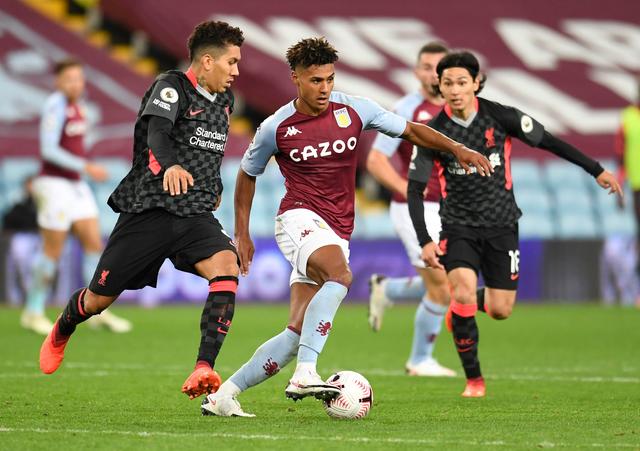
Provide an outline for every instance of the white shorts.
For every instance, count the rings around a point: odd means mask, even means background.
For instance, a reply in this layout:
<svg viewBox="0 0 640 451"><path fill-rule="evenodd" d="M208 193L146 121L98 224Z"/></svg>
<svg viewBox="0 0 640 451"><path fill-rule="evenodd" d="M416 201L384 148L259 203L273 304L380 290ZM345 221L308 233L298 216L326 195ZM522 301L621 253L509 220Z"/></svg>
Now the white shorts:
<svg viewBox="0 0 640 451"><path fill-rule="evenodd" d="M69 231L73 223L79 220L98 217L98 209L92 191L86 182L81 180L77 181L66 179L61 177L41 176L34 179L33 190L38 212L37 218L38 224L41 228L60 231Z"/></svg>
<svg viewBox="0 0 640 451"><path fill-rule="evenodd" d="M421 257L421 249L409 212L408 204L392 201L390 205L390 216L395 229L400 238L403 243L411 263L414 267L423 268L427 268ZM439 202L424 202L425 221L429 234L434 241L438 244L441 230L441 222L439 214Z"/></svg>
<svg viewBox="0 0 640 451"><path fill-rule="evenodd" d="M294 283L301 283L316 284L306 274L307 262L312 253L322 247L329 245L336 245L340 246L348 263L349 257L349 242L337 235L319 215L307 209L292 209L276 217L275 234L276 241L284 257L289 261L293 268L290 278L290 285Z"/></svg>

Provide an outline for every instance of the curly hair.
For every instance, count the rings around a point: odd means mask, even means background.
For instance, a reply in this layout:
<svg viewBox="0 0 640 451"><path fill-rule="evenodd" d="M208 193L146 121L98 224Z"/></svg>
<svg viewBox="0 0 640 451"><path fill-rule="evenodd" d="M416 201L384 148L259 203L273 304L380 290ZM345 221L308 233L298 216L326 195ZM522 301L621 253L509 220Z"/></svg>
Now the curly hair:
<svg viewBox="0 0 640 451"><path fill-rule="evenodd" d="M338 51L323 37L318 38L310 38L304 39L289 47L286 53L286 59L292 71L298 67L307 68L313 65L322 65L335 63L338 59Z"/></svg>
<svg viewBox="0 0 640 451"><path fill-rule="evenodd" d="M241 46L244 41L243 33L238 27L234 27L223 21L206 21L199 24L195 27L188 40L187 45L189 52L189 57L191 61L198 57L200 52L204 49L210 47L214 47L221 49L229 45Z"/></svg>
<svg viewBox="0 0 640 451"><path fill-rule="evenodd" d="M479 76L479 86L475 93L478 94L483 88L487 78L486 74L480 72L480 65L478 60L471 52L465 51L451 53L442 58L437 66L436 71L440 80L442 79L442 74L445 69L457 67L466 69L474 80Z"/></svg>

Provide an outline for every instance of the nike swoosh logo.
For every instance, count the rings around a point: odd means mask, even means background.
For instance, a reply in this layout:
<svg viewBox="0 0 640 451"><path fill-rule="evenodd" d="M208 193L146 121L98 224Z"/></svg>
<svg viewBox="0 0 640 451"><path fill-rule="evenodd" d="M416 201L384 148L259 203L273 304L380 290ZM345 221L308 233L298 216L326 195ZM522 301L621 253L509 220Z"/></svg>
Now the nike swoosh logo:
<svg viewBox="0 0 640 451"><path fill-rule="evenodd" d="M204 111L204 109L200 109L198 110L190 110L189 113L190 116L194 116Z"/></svg>
<svg viewBox="0 0 640 451"><path fill-rule="evenodd" d="M514 281L518 279L519 277L519 275L517 274L513 274L510 276L512 281L513 279Z"/></svg>

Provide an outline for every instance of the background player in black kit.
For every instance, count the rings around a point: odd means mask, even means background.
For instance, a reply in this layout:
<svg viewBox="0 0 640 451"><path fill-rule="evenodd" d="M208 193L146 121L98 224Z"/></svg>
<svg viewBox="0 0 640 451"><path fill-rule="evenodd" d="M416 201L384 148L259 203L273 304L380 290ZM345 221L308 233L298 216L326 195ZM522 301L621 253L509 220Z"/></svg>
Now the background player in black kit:
<svg viewBox="0 0 640 451"><path fill-rule="evenodd" d="M515 302L519 273L519 254L517 221L521 214L514 197L510 169L511 137L517 138L532 146L547 150L581 167L593 176L601 187L622 195L620 187L611 173L603 169L600 164L549 133L534 119L517 109L476 97L482 88L486 77L480 71L478 60L469 51L446 55L438 64L439 88L447 102L443 111L428 124L453 139L481 152L489 159L494 169L492 177L481 177L475 174L467 176L458 163L447 155L422 148L415 150L409 169L408 201L412 221L422 248L422 257L429 266L446 269L452 293L450 310L454 341L467 378L467 385L462 395L466 397L480 397L486 394L478 357L478 328L474 317L478 308L496 319L506 319L510 315ZM424 218L423 193L434 164L439 173L443 193L440 212L443 227L440 238L440 248L433 242L426 229ZM481 271L487 287L477 291L477 275Z"/></svg>
<svg viewBox="0 0 640 451"><path fill-rule="evenodd" d="M171 71L159 76L144 96L135 126L133 158L133 167L109 198L109 205L120 215L89 286L76 291L43 344L40 353L40 368L45 374L53 373L61 365L66 344L77 325L107 308L124 290L156 285L158 272L165 259L169 257L177 269L199 275L209 280L209 294L204 307L200 324L201 338L196 366L181 390L192 398L217 389L221 381L213 366L232 321L239 270L235 247L211 212L219 205L222 188L220 170L229 127L228 117L233 108L233 96L228 89L239 73L240 49L244 39L241 30L225 23L209 21L199 24L189 37L188 45L191 64L187 72Z"/></svg>

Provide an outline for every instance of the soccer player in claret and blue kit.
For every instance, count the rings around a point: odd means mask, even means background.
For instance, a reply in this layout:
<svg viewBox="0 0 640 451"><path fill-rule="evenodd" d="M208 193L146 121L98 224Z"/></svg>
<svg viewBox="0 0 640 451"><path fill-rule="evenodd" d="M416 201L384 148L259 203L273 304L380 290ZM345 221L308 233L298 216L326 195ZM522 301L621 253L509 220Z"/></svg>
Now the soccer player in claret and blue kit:
<svg viewBox="0 0 640 451"><path fill-rule="evenodd" d="M224 22L208 21L198 25L189 37L188 46L191 64L187 72L169 71L159 76L144 95L135 126L132 168L109 198L109 205L120 215L88 287L76 291L43 344L40 353L40 369L47 374L55 372L62 362L65 348L77 325L107 308L125 290L157 285L158 270L168 257L177 269L199 275L209 281L209 291L202 314L200 324L201 338L195 368L182 387L182 391L191 398L216 390L221 381L213 367L233 318L239 268L235 246L212 213L219 205L222 190L220 170L229 128L229 114L233 111L234 99L229 88L239 74L240 48L244 39L241 30Z"/></svg>
<svg viewBox="0 0 640 451"><path fill-rule="evenodd" d="M346 295L352 280L348 262L350 237L354 223L354 199L358 141L363 130L372 129L410 140L415 144L430 143L429 146L454 155L463 167L473 166L481 173L490 173L490 166L487 159L425 126L405 119L384 109L369 99L333 92L337 51L323 38L303 39L289 48L286 55L291 71L291 78L297 90L297 97L279 109L262 123L242 160L236 181L235 200L235 238L241 263L241 273L248 273L255 248L249 235L249 219L257 175L262 174L269 160L274 157L285 179L286 192L276 218L275 237L282 253L292 266L289 322L286 328L259 347L249 361L203 402L203 413L224 416L247 416L235 398L239 393L267 379L297 357L297 366L285 390L286 396L295 400L310 396L320 399L331 399L340 391L322 381L316 370L316 363L332 328L336 311Z"/></svg>
<svg viewBox="0 0 640 451"><path fill-rule="evenodd" d="M483 397L486 390L478 357L479 334L474 314L480 309L496 320L510 317L515 301L519 275L518 218L522 215L515 200L510 169L511 139L516 138L531 146L547 150L581 167L592 176L601 187L622 195L620 187L614 176L598 163L567 143L550 134L540 123L520 110L478 97L486 78L480 71L478 59L469 52L448 53L438 64L439 89L446 101L443 111L430 122L430 126L457 141L482 152L492 164L495 173L490 177L481 177L477 174L466 175L465 170L453 159L426 146L419 146L409 167L408 202L411 219L422 248L422 258L429 266L446 270L452 293L450 308L445 321L453 337L467 380L462 397ZM442 193L440 216L442 223L439 246L432 240L425 225L423 199L423 193L434 165L439 174ZM478 272L483 274L485 287L477 290Z"/></svg>

